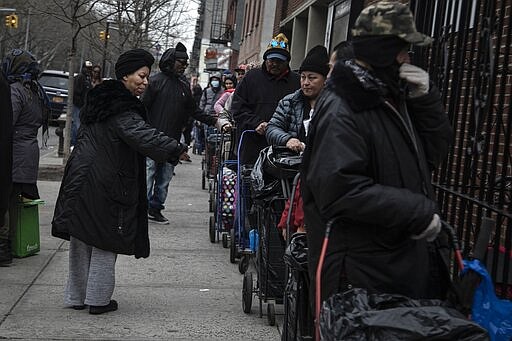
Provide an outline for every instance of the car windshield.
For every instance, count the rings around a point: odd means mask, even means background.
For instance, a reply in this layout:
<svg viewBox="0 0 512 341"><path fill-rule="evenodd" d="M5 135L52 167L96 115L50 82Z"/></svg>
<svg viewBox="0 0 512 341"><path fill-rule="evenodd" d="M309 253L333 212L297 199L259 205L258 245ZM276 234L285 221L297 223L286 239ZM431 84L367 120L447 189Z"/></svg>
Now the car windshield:
<svg viewBox="0 0 512 341"><path fill-rule="evenodd" d="M50 75L44 75L44 74L40 77L39 82L44 86L62 89L67 89L68 87L68 79L69 78L65 77Z"/></svg>

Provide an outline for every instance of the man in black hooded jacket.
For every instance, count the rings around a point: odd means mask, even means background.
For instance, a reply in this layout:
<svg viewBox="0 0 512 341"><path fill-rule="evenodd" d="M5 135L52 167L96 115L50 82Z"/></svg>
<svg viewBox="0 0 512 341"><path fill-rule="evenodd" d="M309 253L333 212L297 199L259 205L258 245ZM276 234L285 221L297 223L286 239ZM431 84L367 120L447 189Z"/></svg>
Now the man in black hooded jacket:
<svg viewBox="0 0 512 341"><path fill-rule="evenodd" d="M179 141L183 130L191 116L195 119L209 125L216 125L218 129L226 125L227 121L202 113L198 108L192 95L189 84L183 76L184 71L188 65L188 56L186 48L182 43L178 43L175 48L171 48L165 51L160 60L159 65L161 72L151 77L148 87L142 98L148 112L148 123L173 138ZM168 186L173 176L174 166L169 163L159 163L147 158L147 185L149 206L148 218L156 223L169 224L168 219L162 215L161 210L163 210L168 191Z"/></svg>
<svg viewBox="0 0 512 341"><path fill-rule="evenodd" d="M438 90L429 81L428 73L420 68L411 64L407 53L410 44L427 45L432 39L416 31L412 15L407 6L396 2L380 2L363 10L355 24L353 32L354 59L336 63L329 84L317 102L303 159L302 190L308 238L308 264L311 278L315 278L328 222L333 222L321 275L321 302L336 293L355 287L367 289L371 293L401 294L413 298L441 298L444 293L441 278L441 269L431 251L441 228L440 212L435 201L431 181L431 171L446 157L452 134L450 124L442 106Z"/></svg>

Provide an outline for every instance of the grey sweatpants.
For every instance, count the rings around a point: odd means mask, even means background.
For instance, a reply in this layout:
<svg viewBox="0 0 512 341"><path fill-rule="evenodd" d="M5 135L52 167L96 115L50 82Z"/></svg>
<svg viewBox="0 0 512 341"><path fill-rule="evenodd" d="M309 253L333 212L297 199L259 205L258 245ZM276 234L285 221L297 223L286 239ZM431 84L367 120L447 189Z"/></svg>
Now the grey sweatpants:
<svg viewBox="0 0 512 341"><path fill-rule="evenodd" d="M115 287L115 265L117 254L90 246L71 236L69 251L69 275L65 291L65 303L68 305L88 305L101 306L109 304Z"/></svg>

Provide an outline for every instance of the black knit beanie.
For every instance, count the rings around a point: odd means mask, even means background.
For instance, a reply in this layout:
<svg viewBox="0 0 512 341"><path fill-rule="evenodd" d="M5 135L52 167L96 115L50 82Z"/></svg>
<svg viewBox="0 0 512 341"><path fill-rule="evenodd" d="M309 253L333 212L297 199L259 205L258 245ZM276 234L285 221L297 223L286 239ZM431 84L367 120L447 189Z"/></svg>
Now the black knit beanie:
<svg viewBox="0 0 512 341"><path fill-rule="evenodd" d="M125 76L133 73L142 67L147 66L150 70L155 60L151 54L145 50L141 49L132 49L121 54L115 64L115 70L116 78L120 80Z"/></svg>
<svg viewBox="0 0 512 341"><path fill-rule="evenodd" d="M175 58L178 59L189 59L189 56L188 56L186 47L180 42L178 42L175 48Z"/></svg>
<svg viewBox="0 0 512 341"><path fill-rule="evenodd" d="M308 71L314 72L324 75L322 76L327 76L329 69L329 58L327 50L324 46L318 45L310 50L303 61L300 67L299 72Z"/></svg>

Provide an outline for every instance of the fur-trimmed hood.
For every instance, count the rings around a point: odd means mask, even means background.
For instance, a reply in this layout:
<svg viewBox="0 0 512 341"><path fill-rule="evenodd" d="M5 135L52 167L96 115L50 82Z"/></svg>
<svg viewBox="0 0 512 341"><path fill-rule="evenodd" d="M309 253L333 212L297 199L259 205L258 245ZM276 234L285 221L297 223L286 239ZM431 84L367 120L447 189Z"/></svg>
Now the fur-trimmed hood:
<svg viewBox="0 0 512 341"><path fill-rule="evenodd" d="M346 60L348 61L336 63L329 81L327 87L332 89L340 96L346 100L354 112L358 112L373 108L380 105L383 101L383 96L387 93L387 89L386 85L367 70L359 65L353 60Z"/></svg>
<svg viewBox="0 0 512 341"><path fill-rule="evenodd" d="M124 112L131 111L139 113L146 120L146 111L142 102L135 96L131 94L121 81L115 80L106 80L88 92L86 99L85 104L80 113L80 120L82 124L89 124L106 120L110 117Z"/></svg>

